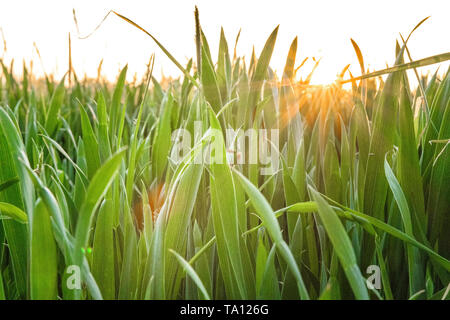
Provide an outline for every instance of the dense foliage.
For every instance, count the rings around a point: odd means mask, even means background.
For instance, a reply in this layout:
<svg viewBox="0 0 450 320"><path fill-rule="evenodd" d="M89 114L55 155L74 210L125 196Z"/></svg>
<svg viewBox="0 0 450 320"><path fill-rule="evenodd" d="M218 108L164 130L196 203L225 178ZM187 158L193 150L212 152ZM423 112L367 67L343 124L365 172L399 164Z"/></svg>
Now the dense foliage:
<svg viewBox="0 0 450 320"><path fill-rule="evenodd" d="M308 299L441 299L449 296L450 259L450 76L417 77L419 86L411 91L405 70L390 72L385 81L373 78L352 81L352 90L344 90L340 82L322 87L308 85L310 77L298 82L296 63L297 39L291 44L282 78L278 79L269 64L279 28L273 31L258 58L253 54L247 66L243 58L230 54L225 35L221 32L219 53L215 60L198 23L196 61L182 67L183 77L163 85L151 76L151 63L145 80L126 83L127 67L123 69L113 87L100 78L95 81L79 81L72 69L58 84L49 77L38 87L25 67L22 80L14 77L12 67L3 65L0 85L0 299ZM239 129L277 129L279 133L278 147L271 150L279 162L271 174L261 174L262 163L196 163L193 158L214 140L225 157L259 155L258 146L237 150L225 143L226 128ZM175 161L173 131L183 129L191 133L192 147L181 161ZM365 281L372 273L371 264L380 269L381 289L369 289ZM81 288L70 288L68 281L76 285L74 266L81 266ZM396 65L403 64L406 46L398 46ZM202 125L202 135L194 135L196 121ZM221 130L225 135L213 136L209 129ZM362 54L357 50L363 72Z"/></svg>

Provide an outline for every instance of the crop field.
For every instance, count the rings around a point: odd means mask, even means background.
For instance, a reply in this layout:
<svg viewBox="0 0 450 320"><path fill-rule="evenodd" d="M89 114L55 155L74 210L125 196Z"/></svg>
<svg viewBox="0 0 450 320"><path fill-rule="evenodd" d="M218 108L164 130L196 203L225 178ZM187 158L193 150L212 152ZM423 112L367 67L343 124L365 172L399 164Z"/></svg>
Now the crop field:
<svg viewBox="0 0 450 320"><path fill-rule="evenodd" d="M296 61L297 38L292 42L281 78L269 67L278 32L278 26L269 36L261 52L253 52L248 60L236 55L235 44L221 32L218 52L211 51L196 12L196 52L186 66L176 61L176 52L167 52L161 40L126 17L113 13L146 34L181 71L179 79L158 79L152 74L155 58L152 54L144 78L126 82L127 66L123 68L114 84L102 79L81 79L71 66L62 80L49 75L38 82L24 65L22 78L15 74L13 65L1 60L0 85L0 299L318 299L329 300L352 299L450 299L450 72L442 69L428 77L420 74L420 67L433 64L438 71L439 63L450 59L450 52L411 62L406 37L398 42L391 68L368 74L360 48L352 41L362 74L352 75L347 66L335 83L326 86L310 85L311 74L303 73L302 61Z"/></svg>

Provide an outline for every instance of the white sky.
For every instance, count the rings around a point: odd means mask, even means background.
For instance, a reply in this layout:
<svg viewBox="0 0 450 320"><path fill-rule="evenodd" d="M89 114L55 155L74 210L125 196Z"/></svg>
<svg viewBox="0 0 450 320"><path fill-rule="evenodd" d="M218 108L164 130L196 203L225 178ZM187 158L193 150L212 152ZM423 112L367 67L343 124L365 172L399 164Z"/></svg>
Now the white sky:
<svg viewBox="0 0 450 320"><path fill-rule="evenodd" d="M158 48L148 36L112 14L96 33L86 40L78 40L72 14L72 7L76 10L81 34L85 35L93 30L109 10L113 9L133 20L154 35L184 65L195 54L193 9L195 4L199 6L201 24L209 42L214 57L216 58L221 25L224 27L231 52L238 29L242 30L237 49L239 55L250 57L253 44L258 56L270 32L280 23L277 41L271 64L278 72L282 71L290 44L295 36L299 36L298 63L308 56L323 57L313 79L314 83L331 83L346 64L351 63L351 69L354 75L359 75L358 62L349 39L353 38L358 43L371 70L384 68L386 63L393 64L395 43L400 31L404 36L424 17L432 15L410 39L409 46L413 60L450 51L449 33L450 29L450 0L415 0L401 1L397 0L359 1L347 0L333 1L319 0L299 1L191 0L151 0L145 1L127 0L52 0L31 1L21 0L0 0L0 24L7 42L7 51L3 54L3 47L0 43L0 54L8 61L14 57L16 71L22 70L22 60L34 60L34 73L43 74L33 46L34 41L38 45L46 72L55 72L58 77L62 76L68 68L68 32L72 33L72 52L74 69L80 77L85 73L96 78L99 61L103 58L103 74L112 80L116 77L119 69L128 63L130 78L134 72L142 76L151 53L156 53L155 70L157 77L163 73L177 77L180 73ZM437 65L420 71L436 70ZM312 63L305 68L304 74L311 67ZM447 62L441 69L449 67Z"/></svg>

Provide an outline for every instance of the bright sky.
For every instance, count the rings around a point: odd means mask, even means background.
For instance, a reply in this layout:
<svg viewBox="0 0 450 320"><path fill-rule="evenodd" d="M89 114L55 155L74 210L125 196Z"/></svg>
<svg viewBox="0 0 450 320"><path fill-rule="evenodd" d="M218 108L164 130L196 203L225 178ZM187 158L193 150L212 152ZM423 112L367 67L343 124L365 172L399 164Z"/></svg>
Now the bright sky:
<svg viewBox="0 0 450 320"><path fill-rule="evenodd" d="M33 41L38 45L46 73L54 72L59 78L68 70L68 32L72 33L72 52L74 69L80 77L85 73L96 78L99 61L103 58L103 74L114 80L119 69L128 63L131 77L134 72L142 76L151 53L156 53L155 70L157 77L162 73L176 77L181 74L157 47L149 37L117 17L111 15L95 34L85 40L78 39L72 13L72 7L76 10L81 35L89 34L111 8L140 24L151 33L183 64L195 55L194 36L195 32L193 12L195 3L199 7L201 23L214 56L217 51L221 26L223 25L231 51L239 28L242 30L237 49L238 54L250 57L253 44L258 56L270 32L280 23L278 37L271 65L280 74L283 68L291 41L295 36L299 37L298 63L306 57L314 56L322 60L313 78L314 83L330 83L347 63L352 63L351 69L354 75L359 75L358 62L349 39L353 38L360 46L366 63L371 70L384 68L387 64L392 65L394 58L395 39L399 39L399 31L405 36L424 17L432 15L410 39L409 46L413 60L450 51L449 33L450 29L450 1L446 0L386 0L370 1L339 0L278 1L210 0L150 0L146 1L126 0L78 0L52 1L0 0L0 24L8 47L5 54L0 43L0 54L7 61L14 57L16 71L22 69L21 60L35 60L33 69L36 74L42 74L42 68L33 46ZM436 70L437 65L420 71ZM305 69L311 68L312 62Z"/></svg>

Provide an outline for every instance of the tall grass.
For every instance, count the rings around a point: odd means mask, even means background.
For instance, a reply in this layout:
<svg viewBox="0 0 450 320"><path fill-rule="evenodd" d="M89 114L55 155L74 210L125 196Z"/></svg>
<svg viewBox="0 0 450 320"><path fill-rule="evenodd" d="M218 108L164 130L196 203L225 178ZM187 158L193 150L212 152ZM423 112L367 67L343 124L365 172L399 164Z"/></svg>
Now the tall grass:
<svg viewBox="0 0 450 320"><path fill-rule="evenodd" d="M450 74L418 77L419 88L412 90L405 70L448 59L448 53L427 59L405 63L406 42L397 46L395 66L377 73L367 75L361 51L353 41L363 74L360 78L351 77L352 91L342 89L343 80L322 88L309 85L310 74L297 83L297 38L291 44L281 80L269 66L279 27L271 33L259 57L253 55L248 65L243 58L231 54L225 32L221 31L218 55L211 53L196 12L196 58L183 66L149 33L127 18L119 16L148 34L180 69L183 76L164 85L152 76L153 58L143 81L126 83L127 68L122 69L114 88L99 78L93 82L78 79L74 69L58 83L46 76L44 87L37 88L25 66L22 80L13 75L13 67L3 64L0 90L0 299L403 299L448 299L450 276L450 149ZM261 175L262 164L249 163L228 165L227 155L239 156L226 145L225 130L229 129L279 129L279 148L273 151L281 165L269 175ZM175 161L173 131L183 128L192 134L192 147L181 162ZM213 141L222 153L222 163L200 163L193 160ZM368 266L379 266L382 288L367 287ZM81 287L69 287L74 265L81 269ZM204 135L193 135L199 122ZM373 77L384 73L389 74L385 81ZM245 155L258 154L258 148L245 151ZM214 136L209 129L219 130L224 135Z"/></svg>

